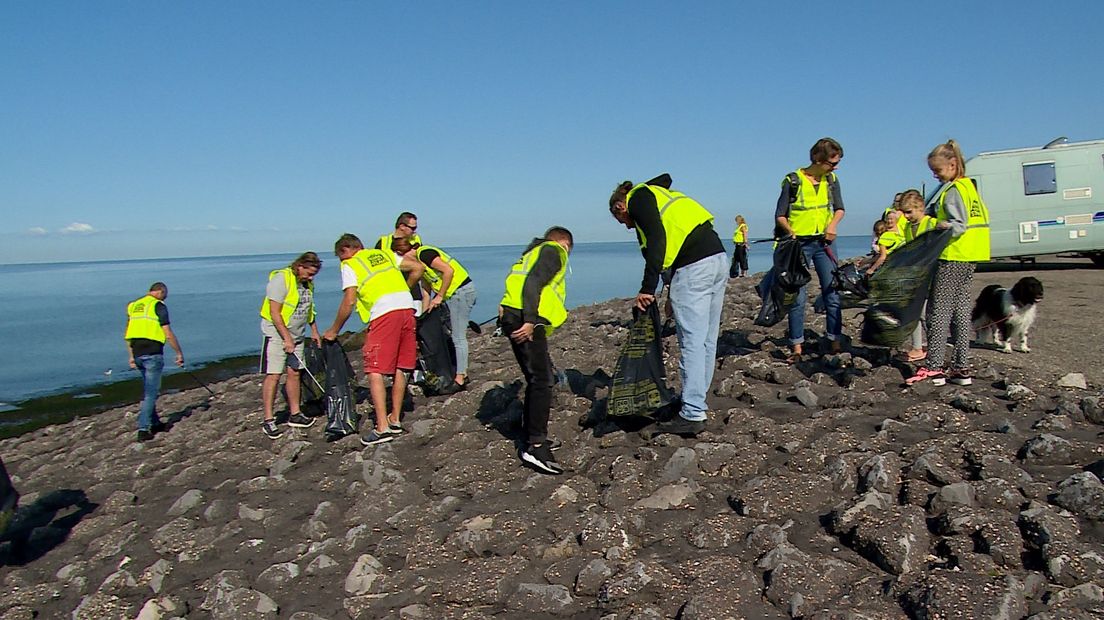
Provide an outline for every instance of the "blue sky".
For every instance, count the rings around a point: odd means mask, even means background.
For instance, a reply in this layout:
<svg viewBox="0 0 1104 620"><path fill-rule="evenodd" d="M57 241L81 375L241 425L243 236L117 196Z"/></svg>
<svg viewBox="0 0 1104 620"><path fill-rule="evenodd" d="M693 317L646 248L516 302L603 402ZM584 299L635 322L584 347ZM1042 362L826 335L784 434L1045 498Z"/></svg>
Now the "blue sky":
<svg viewBox="0 0 1104 620"><path fill-rule="evenodd" d="M664 171L715 214L722 235L729 235L735 213L747 216L753 237L767 234L781 176L808 161L808 148L819 136L834 136L846 149L840 176L848 209L842 232L861 235L896 190L932 181L923 160L933 145L954 136L968 153L1041 144L1061 134L1076 140L1103 138L1099 112L1104 84L1097 41L1083 34L1087 24L1104 23L1104 3L1083 1L1052 3L878 2L787 5L770 2L409 2L11 2L0 3L0 263L260 253L328 249L344 230L370 239L390 230L398 211L414 211L425 241L446 247L523 243L552 224L569 226L579 242L633 239L604 210L610 192L620 180L642 181Z"/></svg>

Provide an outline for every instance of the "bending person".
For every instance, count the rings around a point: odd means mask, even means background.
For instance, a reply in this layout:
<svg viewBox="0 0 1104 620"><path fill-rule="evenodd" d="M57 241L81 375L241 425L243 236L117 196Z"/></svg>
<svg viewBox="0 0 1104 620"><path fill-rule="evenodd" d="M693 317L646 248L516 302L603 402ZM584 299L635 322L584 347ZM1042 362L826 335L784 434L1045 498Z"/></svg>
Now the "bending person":
<svg viewBox="0 0 1104 620"><path fill-rule="evenodd" d="M509 336L513 352L526 380L526 387L523 417L523 446L519 455L523 463L541 473L557 475L563 472L551 452L558 444L547 435L552 395L553 373L547 338L566 320L568 313L565 304L568 257L573 245L573 236L567 228L551 227L542 238L533 239L519 260L514 264L506 278L504 295L499 308L499 325L503 333Z"/></svg>
<svg viewBox="0 0 1104 620"><path fill-rule="evenodd" d="M635 229L645 263L641 287L634 304L641 311L654 303L662 271L670 274L669 297L673 310L680 351L679 366L682 389L682 405L679 415L656 424L657 431L693 437L704 429L708 410L706 398L714 372L719 327L727 277L727 257L721 241L712 225L713 215L692 198L670 189L672 180L669 174L663 174L645 183L636 185L629 181L621 183L609 199L609 209L614 218L629 229Z"/></svg>
<svg viewBox="0 0 1104 620"><path fill-rule="evenodd" d="M439 248L416 243L412 245L406 239L394 241L391 247L397 253L406 257L412 254L426 268L421 282L426 289L426 297L432 296L423 308L426 313L443 304L449 309L451 336L456 355L456 371L453 385L441 390L441 394L452 394L466 389L469 349L467 337L467 327L476 299L476 289L466 269L454 258Z"/></svg>

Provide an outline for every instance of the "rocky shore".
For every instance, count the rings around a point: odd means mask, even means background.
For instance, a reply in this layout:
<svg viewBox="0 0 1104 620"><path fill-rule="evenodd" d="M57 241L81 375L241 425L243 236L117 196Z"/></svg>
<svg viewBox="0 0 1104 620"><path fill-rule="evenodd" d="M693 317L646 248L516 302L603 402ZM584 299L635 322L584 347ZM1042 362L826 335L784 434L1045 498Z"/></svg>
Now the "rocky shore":
<svg viewBox="0 0 1104 620"><path fill-rule="evenodd" d="M259 376L244 376L212 385L165 395L159 405L174 424L146 444L134 442L135 404L0 441L0 452L23 498L12 530L0 548L0 620L33 618L400 619L583 618L618 620L756 618L859 619L1083 619L1104 617L1104 422L1102 346L1104 270L1056 265L1050 270L978 273L974 289L1035 274L1047 287L1029 354L974 350L977 379L971 387L902 386L911 368L855 341L844 354L815 357L793 368L783 363L783 325L767 329L751 325L758 303L749 278L730 281L707 431L694 440L650 435L649 428L605 419L604 396L630 316L626 299L577 309L552 341L552 357L567 380L557 387L551 427L566 474L551 478L519 466L514 444L520 422L520 376L505 339L486 334L472 338L472 389L449 397L414 396L404 424L408 434L389 444L364 449L354 436L327 444L320 424L270 440L260 433ZM676 342L667 339L668 377L676 377ZM859 317L850 310L845 333L858 334ZM821 334L824 319L816 318L808 330Z"/></svg>

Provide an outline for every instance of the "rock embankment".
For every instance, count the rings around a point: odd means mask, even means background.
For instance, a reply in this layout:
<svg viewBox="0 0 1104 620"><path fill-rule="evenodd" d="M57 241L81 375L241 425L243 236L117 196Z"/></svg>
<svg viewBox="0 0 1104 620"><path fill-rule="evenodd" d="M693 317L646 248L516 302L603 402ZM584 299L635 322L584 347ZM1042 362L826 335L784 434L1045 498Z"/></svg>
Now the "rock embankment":
<svg viewBox="0 0 1104 620"><path fill-rule="evenodd" d="M257 376L214 384L215 397L196 389L164 396L160 408L177 422L147 443L134 443L134 405L0 442L0 452L24 498L12 540L0 544L0 618L204 618L227 619L272 618L593 618L598 619L833 618L1100 618L1104 612L1104 459L1100 364L1077 353L1099 349L1104 316L1076 307L1088 277L1100 293L1104 272L1046 273L1047 298L1030 355L977 351L978 380L970 387L901 386L907 368L884 352L853 343L848 352L788 366L782 362L782 328L762 329L751 325L758 304L747 278L729 286L709 428L691 441L604 419L603 401L627 323L627 301L614 301L577 310L553 340L553 358L566 380L556 391L551 431L565 444L557 454L566 474L550 478L520 467L513 445L520 423L519 376L505 339L482 335L472 341L472 390L445 398L415 397L400 440L365 450L354 437L326 444L320 424L272 441L261 435ZM977 286L1014 279L1012 274L979 274ZM665 343L669 376L676 376L673 337ZM857 317L848 316L848 332L857 333Z"/></svg>

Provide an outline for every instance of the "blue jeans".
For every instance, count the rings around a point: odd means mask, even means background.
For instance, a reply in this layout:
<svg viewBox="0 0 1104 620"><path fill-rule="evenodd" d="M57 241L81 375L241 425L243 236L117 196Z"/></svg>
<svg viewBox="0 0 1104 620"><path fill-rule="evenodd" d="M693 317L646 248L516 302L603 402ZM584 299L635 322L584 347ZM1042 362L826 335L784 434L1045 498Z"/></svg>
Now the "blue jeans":
<svg viewBox="0 0 1104 620"><path fill-rule="evenodd" d="M826 244L819 240L801 241L802 253L815 270L819 281L826 310L826 335L829 341L837 340L842 332L842 316L839 294L833 286L833 272L837 264L828 254L831 243ZM804 342L804 323L807 287L802 287L798 294L795 305L788 312L788 333L791 344L799 344Z"/></svg>
<svg viewBox="0 0 1104 620"><path fill-rule="evenodd" d="M703 421L707 419L706 397L715 371L717 344L726 283L728 278L728 263L726 254L718 253L676 270L670 284L670 298L673 308L680 351L679 367L682 386L682 408L680 414L683 418L693 421Z"/></svg>
<svg viewBox="0 0 1104 620"><path fill-rule="evenodd" d="M160 423L156 410L156 401L159 395L162 373L164 366L164 358L162 354L155 354L135 357L135 363L143 378L144 391L138 419L138 429L148 431L155 425Z"/></svg>
<svg viewBox="0 0 1104 620"><path fill-rule="evenodd" d="M472 310L476 302L476 291L474 281L459 287L445 303L449 311L452 334L451 338L456 352L456 374L467 375L469 353L467 335L468 324Z"/></svg>

